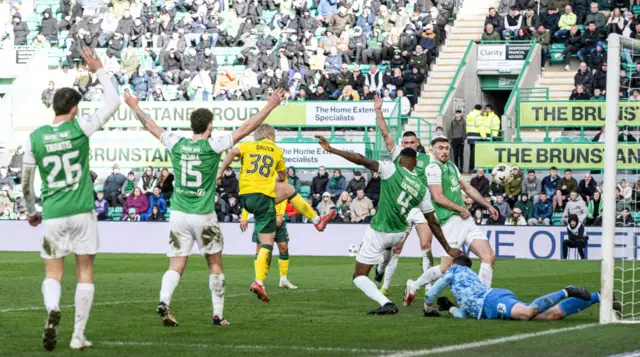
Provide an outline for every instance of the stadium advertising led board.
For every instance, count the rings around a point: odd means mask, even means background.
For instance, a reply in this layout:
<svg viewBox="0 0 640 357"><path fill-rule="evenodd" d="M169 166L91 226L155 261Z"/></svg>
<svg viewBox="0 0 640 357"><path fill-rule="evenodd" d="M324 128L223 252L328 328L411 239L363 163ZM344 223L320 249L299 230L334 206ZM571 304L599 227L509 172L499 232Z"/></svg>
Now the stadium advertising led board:
<svg viewBox="0 0 640 357"><path fill-rule="evenodd" d="M477 47L477 70L482 71L496 71L502 69L510 69L513 71L518 71L522 68L531 48L530 43L523 43L521 44L479 44Z"/></svg>
<svg viewBox="0 0 640 357"><path fill-rule="evenodd" d="M548 168L554 166L561 168L570 168L576 170L593 170L602 169L604 164L604 143L569 143L565 144L555 143L477 143L475 150L475 167L492 167L500 163L517 166L522 169ZM637 169L640 164L640 144L633 143L625 144L621 142L618 146L618 169Z"/></svg>
<svg viewBox="0 0 640 357"><path fill-rule="evenodd" d="M308 102L290 102L275 109L265 122L275 126L334 126L347 127L352 126L363 127L376 125L376 118L371 101L347 102L337 102L312 101ZM169 127L183 129L189 129L189 116L191 112L199 108L208 108L214 113L213 127L239 127L242 123L261 110L266 101L217 101L215 102L141 102L140 105L150 117L163 127ZM132 128L141 126L133 113L126 105L121 105L116 113L107 124L107 128ZM79 116L87 115L100 108L101 103L87 102L82 102L79 109ZM391 116L398 102L392 101L383 103L383 112L385 116Z"/></svg>
<svg viewBox="0 0 640 357"><path fill-rule="evenodd" d="M135 140L121 141L101 139L91 139L90 152L91 166L107 168L118 162L122 167L143 167L147 166L160 167L171 167L169 151L157 140ZM276 143L284 151L285 165L300 168L316 169L320 166L331 168L354 168L358 166L338 156L327 153L317 143ZM365 143L342 143L331 145L339 149L365 155ZM240 167L237 159L231 166ZM221 161L226 156L222 154Z"/></svg>
<svg viewBox="0 0 640 357"><path fill-rule="evenodd" d="M601 128L605 123L606 115L606 103L602 101L563 101L551 102L547 101L541 102L527 102L521 101L519 105L518 111L520 127L593 127ZM620 102L619 120L621 125L640 125L640 103L632 101L630 102Z"/></svg>

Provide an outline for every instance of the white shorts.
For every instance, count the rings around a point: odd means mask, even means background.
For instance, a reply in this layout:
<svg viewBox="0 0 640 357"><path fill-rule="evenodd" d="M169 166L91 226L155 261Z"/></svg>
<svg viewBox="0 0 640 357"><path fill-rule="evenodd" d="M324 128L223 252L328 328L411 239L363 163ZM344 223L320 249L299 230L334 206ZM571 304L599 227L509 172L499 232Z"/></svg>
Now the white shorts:
<svg viewBox="0 0 640 357"><path fill-rule="evenodd" d="M408 221L410 225L426 224L427 222L423 212L418 208L417 207L412 209L409 213L407 217L407 221Z"/></svg>
<svg viewBox="0 0 640 357"><path fill-rule="evenodd" d="M168 257L185 256L189 256L196 241L201 255L214 254L222 251L223 247L223 236L215 212L207 214L188 214L177 211L172 211L170 217L169 248L167 255Z"/></svg>
<svg viewBox="0 0 640 357"><path fill-rule="evenodd" d="M56 259L64 257L71 253L78 255L95 255L99 247L99 240L97 226L97 221L95 212L89 212L65 217L49 219L42 221L44 235L41 253L42 259Z"/></svg>
<svg viewBox="0 0 640 357"><path fill-rule="evenodd" d="M384 259L384 250L391 249L399 244L404 237L404 232L396 233L388 233L376 231L369 226L364 234L364 238L356 256L356 261L363 264L374 265L383 263Z"/></svg>
<svg viewBox="0 0 640 357"><path fill-rule="evenodd" d="M449 245L453 248L461 248L463 245L470 246L473 240L479 239L482 240L487 240L486 234L478 228L471 217L465 220L463 220L459 215L454 215L442 226L442 230Z"/></svg>

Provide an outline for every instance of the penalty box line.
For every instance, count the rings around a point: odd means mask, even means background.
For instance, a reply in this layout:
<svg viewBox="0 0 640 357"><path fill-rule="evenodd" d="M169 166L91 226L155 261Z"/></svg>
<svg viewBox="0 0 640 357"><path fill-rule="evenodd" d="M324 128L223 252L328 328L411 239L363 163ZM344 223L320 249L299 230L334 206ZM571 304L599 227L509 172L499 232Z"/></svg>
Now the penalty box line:
<svg viewBox="0 0 640 357"><path fill-rule="evenodd" d="M385 354L378 357L414 357L453 352L479 348L511 342L519 341L542 336L558 334L573 331L591 328L600 325L597 323L593 323L591 324L585 324L557 329L553 329L530 333L520 334L498 338L496 338L456 345L446 346L429 349L416 350L412 351L403 351L390 354Z"/></svg>

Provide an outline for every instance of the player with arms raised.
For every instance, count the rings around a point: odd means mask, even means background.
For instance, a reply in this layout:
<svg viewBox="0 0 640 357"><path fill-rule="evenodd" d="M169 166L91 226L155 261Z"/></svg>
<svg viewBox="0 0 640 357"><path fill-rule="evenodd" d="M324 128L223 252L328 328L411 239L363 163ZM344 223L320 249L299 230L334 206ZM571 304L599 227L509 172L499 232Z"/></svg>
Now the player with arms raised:
<svg viewBox="0 0 640 357"><path fill-rule="evenodd" d="M459 248L465 245L482 260L478 276L487 287L491 287L495 254L492 249L485 234L477 227L463 200L461 190L477 203L487 208L493 219L497 219L499 214L492 206L485 201L478 191L463 179L456 166L448 160L450 148L449 140L443 136L432 138L431 145L434 158L427 169L427 181L434 204L436 214L449 243L452 247ZM406 306L410 305L415 297L415 293L420 287L433 282L442 276L451 264L451 257L443 256L439 267L429 268L417 281L407 280L403 302Z"/></svg>
<svg viewBox="0 0 640 357"><path fill-rule="evenodd" d="M53 350L57 343L56 331L61 317L59 308L65 256L73 252L76 257L76 272L78 280L75 297L75 324L70 346L73 350L92 346L85 338L84 333L94 297L93 264L99 245L96 215L94 211L93 189L89 168L89 137L99 130L117 110L120 104L120 98L101 62L91 49L84 48L82 56L88 70L96 75L104 89L105 99L103 106L97 111L87 116L77 119L78 105L82 98L81 94L72 88L63 88L56 91L53 99L54 121L35 130L27 140L23 162L23 186L29 222L34 228L42 222L44 235L41 256L44 260L46 277L42 284L42 293L48 314L43 335L43 345L46 350ZM43 213L37 213L35 206L34 181L36 166L43 183L42 197Z"/></svg>
<svg viewBox="0 0 640 357"><path fill-rule="evenodd" d="M354 284L370 298L379 303L380 307L368 313L376 315L393 314L398 313L398 307L385 296L367 276L373 266L383 262L385 251L396 246L402 241L407 225L407 218L413 208L418 207L424 215L430 228L447 253L453 256L464 254L460 250L450 247L443 234L435 214L427 188L414 171L416 164L416 151L410 148L406 148L401 151L397 163L370 160L363 155L339 150L332 147L323 137L319 136L319 143L324 150L342 157L349 161L374 171L378 171L381 179L381 193L377 211L365 233L363 242L357 254L355 270L353 278Z"/></svg>
<svg viewBox="0 0 640 357"><path fill-rule="evenodd" d="M277 228L275 206L288 199L298 212L315 224L317 231L323 231L328 223L335 217L337 211L333 210L322 218L318 216L311 206L296 192L293 186L285 182L287 175L283 152L275 143L275 131L273 127L267 124L262 124L254 132L255 141L243 143L229 152L221 165L218 175L217 180L221 181L221 175L236 157L241 157L241 166L239 184L240 200L244 209L250 213L254 214L255 224L261 246L254 264L255 272L255 279L250 287L250 291L256 294L259 299L265 302L270 301L264 288L264 282L269 270L275 236Z"/></svg>
<svg viewBox="0 0 640 357"><path fill-rule="evenodd" d="M419 238L423 263L422 261L423 272L426 272L433 264L433 256L431 250L433 235L430 230L424 215L418 208L413 208L408 216L409 226L406 231L404 238L400 244L389 251L385 252L385 258L384 262L376 267L375 274L376 281L380 282L384 279L381 290L383 294L387 295L391 280L396 269L400 255L407 238L414 227ZM400 151L404 148L410 148L417 151L419 140L414 132L408 131L403 134L402 141L402 147L397 146L394 139L389 132L388 127L382 112L382 98L379 96L374 96L374 109L376 113L376 120L380 133L384 140L387 149L395 163L398 163ZM427 186L426 173L426 169L430 162L430 155L426 154L418 153L416 158L417 162L415 172L422 183Z"/></svg>
<svg viewBox="0 0 640 357"><path fill-rule="evenodd" d="M279 104L283 94L283 90L277 90L261 111L245 122L235 131L212 137L212 127L213 113L206 109L197 109L191 113L190 120L193 133L192 138L186 138L161 128L138 106L139 98L133 96L126 90L124 100L134 112L144 128L161 141L170 151L175 178L170 221L169 251L167 254L170 258L169 268L163 276L159 303L156 309L165 326L177 326L178 323L171 309L171 299L186 265L194 243L197 242L201 254L205 256L210 272L209 285L212 296L213 325L229 325L223 317L225 281L222 266L223 237L214 209L216 182L215 178L222 153L255 130Z"/></svg>

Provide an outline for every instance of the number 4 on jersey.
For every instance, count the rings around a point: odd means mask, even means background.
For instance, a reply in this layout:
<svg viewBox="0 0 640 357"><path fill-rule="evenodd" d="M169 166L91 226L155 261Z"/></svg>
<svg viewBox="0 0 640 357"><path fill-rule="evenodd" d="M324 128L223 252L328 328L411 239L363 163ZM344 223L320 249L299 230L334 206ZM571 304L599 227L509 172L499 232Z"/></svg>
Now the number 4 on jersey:
<svg viewBox="0 0 640 357"><path fill-rule="evenodd" d="M397 202L402 208L401 213L403 216L406 212L409 206L409 203L411 199L411 196L407 196L406 193L407 192L402 191L399 196L397 200Z"/></svg>

